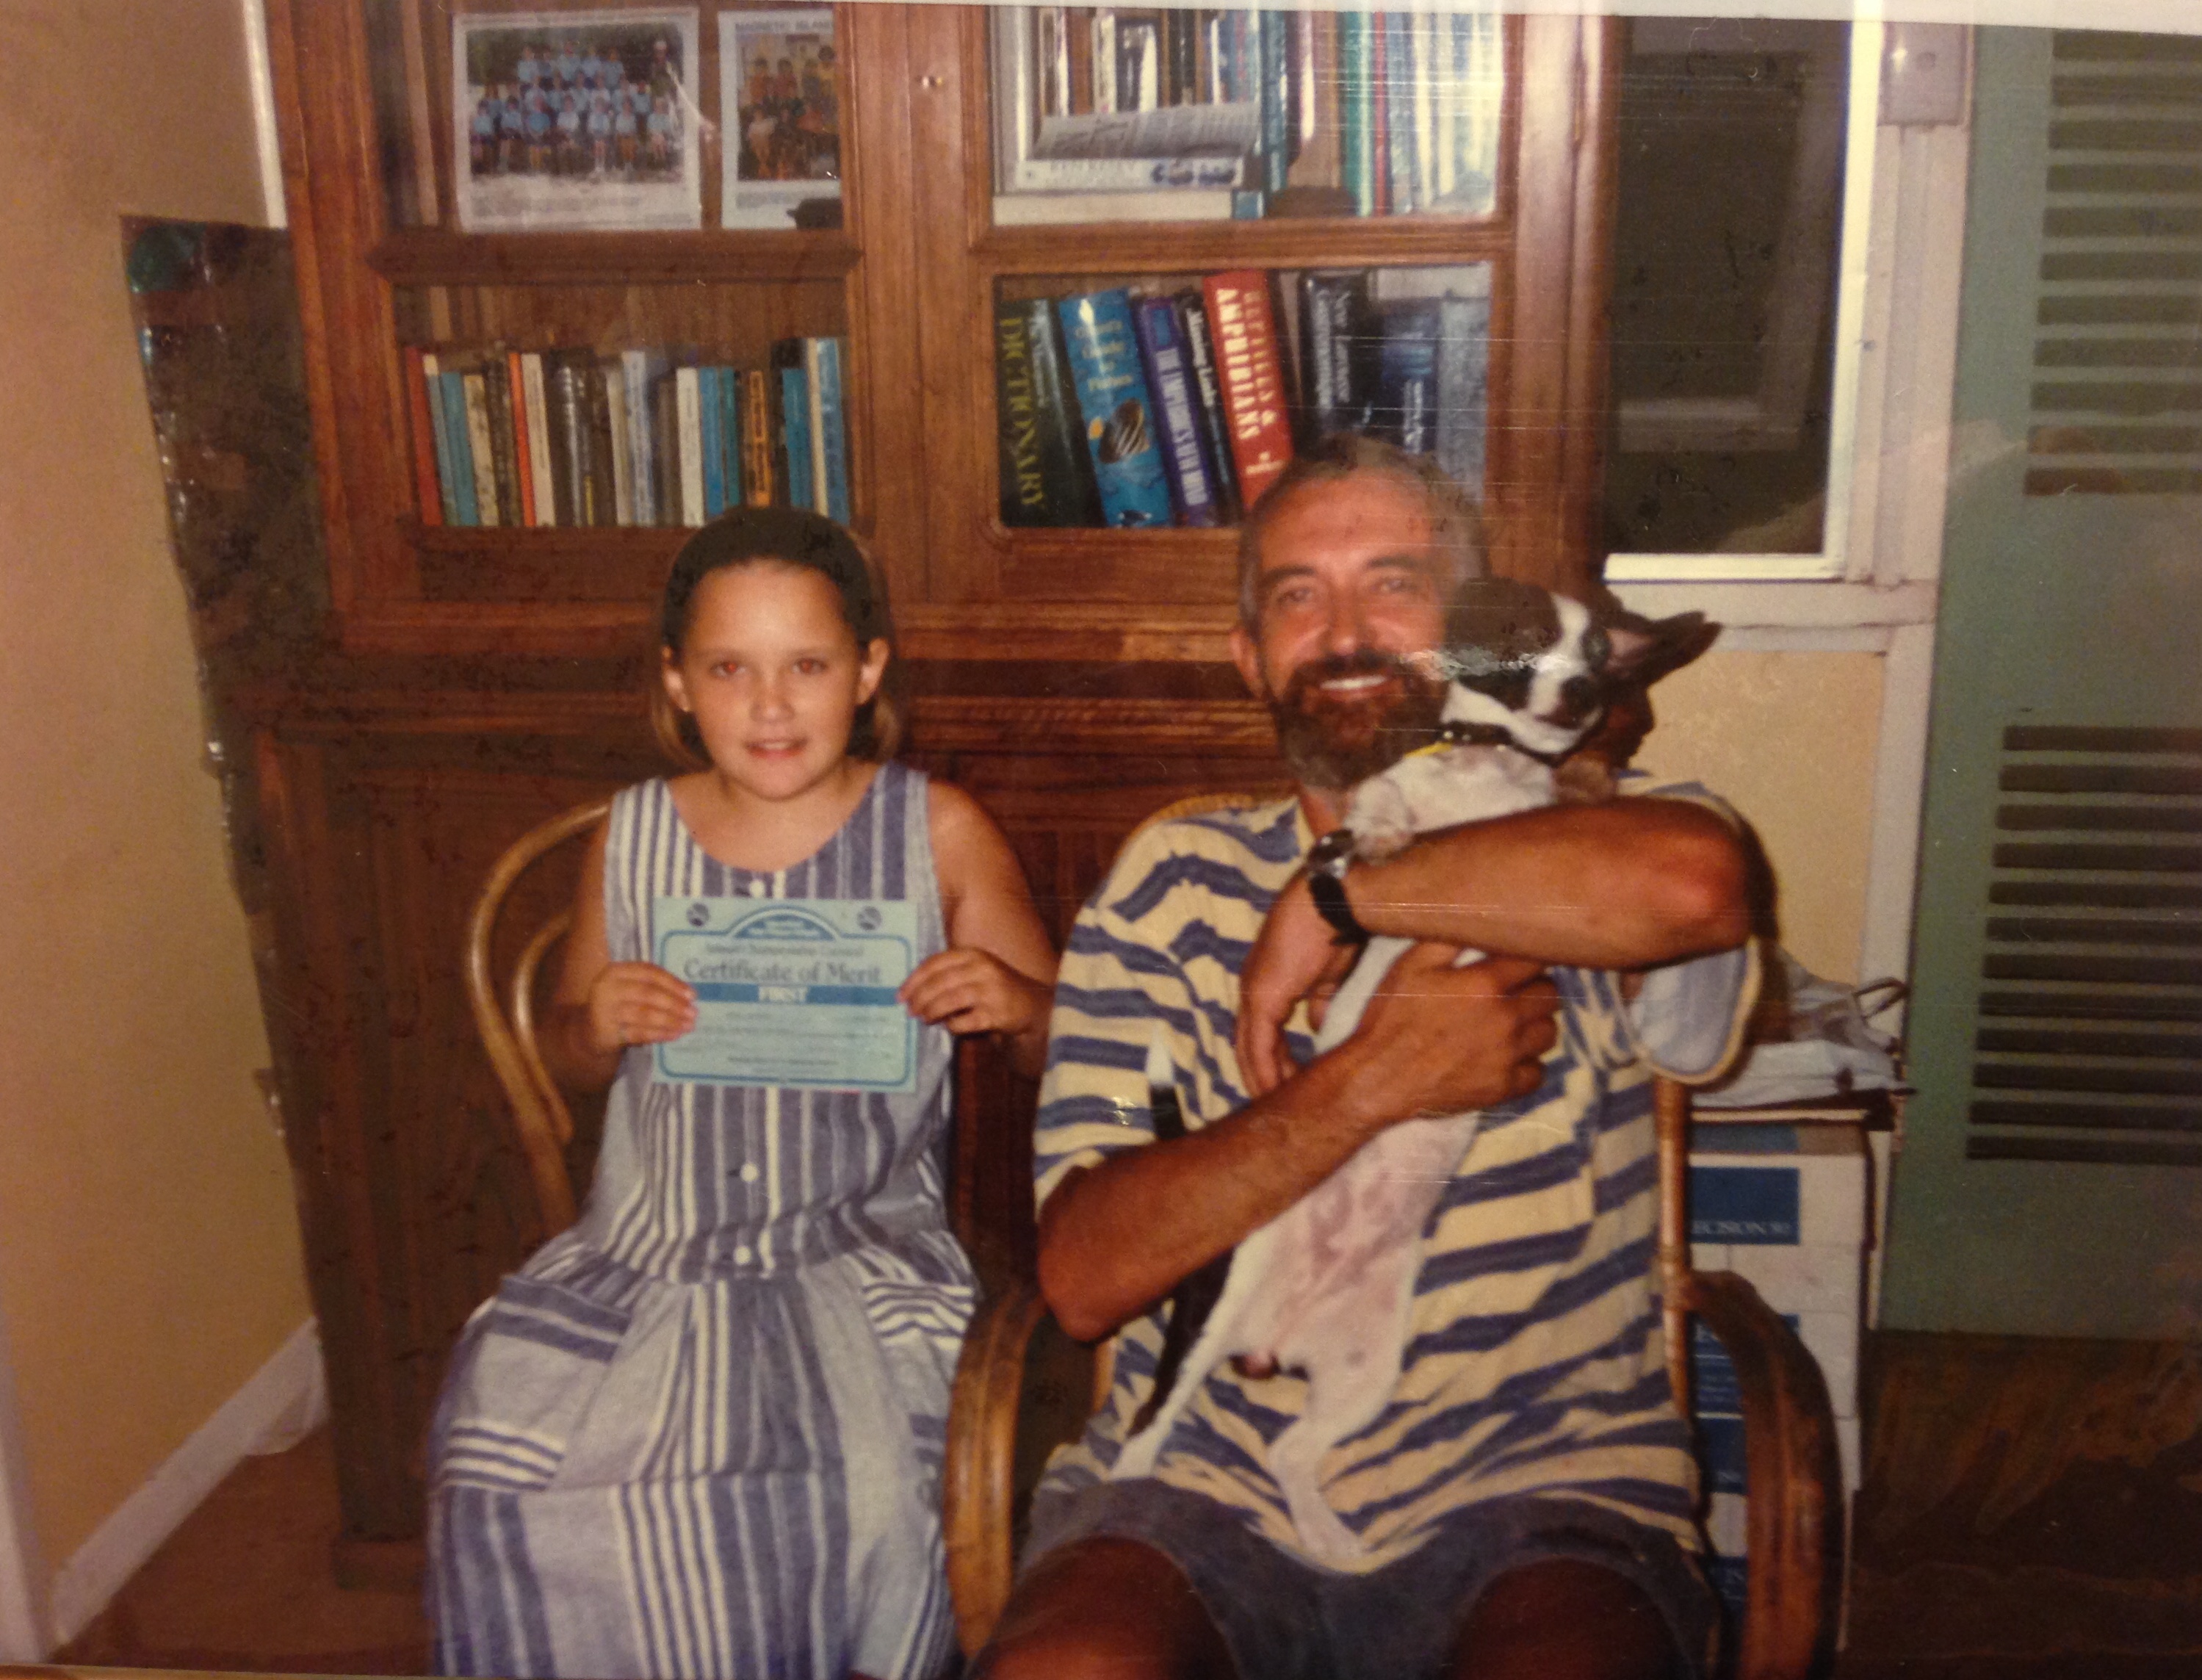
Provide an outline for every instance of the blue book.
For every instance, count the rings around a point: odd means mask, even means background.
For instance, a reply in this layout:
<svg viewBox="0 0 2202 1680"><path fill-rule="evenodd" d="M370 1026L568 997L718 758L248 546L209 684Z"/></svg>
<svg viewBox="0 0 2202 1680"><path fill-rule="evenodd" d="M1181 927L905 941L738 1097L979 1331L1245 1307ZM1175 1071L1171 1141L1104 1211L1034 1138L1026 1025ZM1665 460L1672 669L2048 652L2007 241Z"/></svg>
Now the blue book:
<svg viewBox="0 0 2202 1680"><path fill-rule="evenodd" d="M720 393L721 371L713 366L702 366L697 369L698 424L704 483L704 515L707 521L723 512L727 505L724 480L722 426Z"/></svg>
<svg viewBox="0 0 2202 1680"><path fill-rule="evenodd" d="M1484 492L1487 427L1490 301L1487 295L1466 298L1447 297L1440 302L1440 340L1438 351L1438 417L1436 454L1439 465L1447 475L1481 501Z"/></svg>
<svg viewBox="0 0 2202 1680"><path fill-rule="evenodd" d="M814 354L815 410L825 472L821 510L834 520L846 525L851 516L840 339L835 338L813 339Z"/></svg>
<svg viewBox="0 0 2202 1680"><path fill-rule="evenodd" d="M1417 127L1414 106L1416 79L1422 68L1416 62L1413 15L1405 11L1381 14L1386 34L1385 85L1380 95L1387 100L1387 132L1391 192L1390 213L1405 214L1428 206L1416 201L1416 188L1418 180Z"/></svg>
<svg viewBox="0 0 2202 1680"><path fill-rule="evenodd" d="M1433 455L1438 447L1439 350L1440 313L1437 301L1425 299L1387 307L1381 312L1375 401L1371 410L1370 430L1411 455Z"/></svg>
<svg viewBox="0 0 2202 1680"><path fill-rule="evenodd" d="M1272 193L1286 189L1291 161L1292 133L1290 122L1291 66L1287 53L1288 13L1264 9L1257 16L1260 144L1265 190Z"/></svg>
<svg viewBox="0 0 2202 1680"><path fill-rule="evenodd" d="M668 366L668 357L662 349L628 349L620 353L624 388L632 484L632 522L637 525L654 525L667 522L656 504L660 475L656 457L657 441L652 422L652 392Z"/></svg>
<svg viewBox="0 0 2202 1680"><path fill-rule="evenodd" d="M1198 402L1175 304L1169 298L1141 299L1134 307L1133 316L1147 380L1157 411L1163 461L1179 524L1191 527L1210 527L1222 523L1212 463L1205 453L1197 413Z"/></svg>
<svg viewBox="0 0 2202 1680"><path fill-rule="evenodd" d="M447 437L451 472L450 488L456 498L456 516L448 522L470 527L480 524L474 480L472 446L467 422L463 374L456 371L442 371L439 376L443 392L442 414L444 436Z"/></svg>
<svg viewBox="0 0 2202 1680"><path fill-rule="evenodd" d="M423 380L430 410L433 448L437 464L440 510L445 526L453 526L460 523L454 466L451 460L449 421L445 407L443 376L435 368L435 357L424 357Z"/></svg>
<svg viewBox="0 0 2202 1680"><path fill-rule="evenodd" d="M742 469L741 380L740 371L729 366L715 368L719 398L719 421L725 493L727 507L744 505L745 499Z"/></svg>
<svg viewBox="0 0 2202 1680"><path fill-rule="evenodd" d="M1342 185L1353 193L1357 215L1375 215L1376 202L1372 152L1374 133L1369 35L1375 15L1347 10L1337 14L1338 63Z"/></svg>
<svg viewBox="0 0 2202 1680"><path fill-rule="evenodd" d="M1157 445L1151 400L1144 374L1127 292L1122 287L1063 298L1057 305L1107 525L1116 527L1160 528L1171 524L1172 509L1162 452Z"/></svg>
<svg viewBox="0 0 2202 1680"><path fill-rule="evenodd" d="M1260 97L1261 59L1259 11L1246 9L1233 13L1233 73L1237 100L1257 102Z"/></svg>
<svg viewBox="0 0 2202 1680"><path fill-rule="evenodd" d="M780 374L788 480L786 505L811 510L815 507L812 467L808 381L804 370L799 366L781 368Z"/></svg>

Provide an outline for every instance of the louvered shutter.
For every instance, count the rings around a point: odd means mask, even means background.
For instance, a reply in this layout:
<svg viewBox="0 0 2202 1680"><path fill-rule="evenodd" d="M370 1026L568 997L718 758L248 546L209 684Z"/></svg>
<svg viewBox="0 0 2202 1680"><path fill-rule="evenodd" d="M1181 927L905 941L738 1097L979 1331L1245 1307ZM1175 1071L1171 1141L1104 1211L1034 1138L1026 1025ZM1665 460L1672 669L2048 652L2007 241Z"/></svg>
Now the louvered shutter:
<svg viewBox="0 0 2202 1680"><path fill-rule="evenodd" d="M2005 729L1991 862L1966 1152L1969 1158L2202 1166L2202 730L2033 727Z"/></svg>
<svg viewBox="0 0 2202 1680"><path fill-rule="evenodd" d="M2202 38L2075 31L2055 34L2034 358L2026 494L2196 493L2202 489Z"/></svg>
<svg viewBox="0 0 2202 1680"><path fill-rule="evenodd" d="M2050 1335L2188 1335L2202 1320L2202 41L1993 28L1979 32L1950 509L1945 548L1910 1031L1914 1099L1896 1171L1883 1322L1901 1328Z"/></svg>

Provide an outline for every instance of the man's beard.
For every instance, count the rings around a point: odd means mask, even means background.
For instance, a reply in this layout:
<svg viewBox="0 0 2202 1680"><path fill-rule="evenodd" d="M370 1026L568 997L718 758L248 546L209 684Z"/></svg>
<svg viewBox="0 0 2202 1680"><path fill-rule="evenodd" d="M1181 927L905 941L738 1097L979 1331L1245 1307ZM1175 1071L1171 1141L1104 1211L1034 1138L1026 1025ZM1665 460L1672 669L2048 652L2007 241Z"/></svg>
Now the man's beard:
<svg viewBox="0 0 2202 1680"><path fill-rule="evenodd" d="M1298 782L1321 792L1342 792L1389 767L1434 737L1444 699L1444 688L1407 662L1375 649L1363 649L1351 655L1326 657L1295 670L1282 695L1269 698L1281 755ZM1361 699L1340 699L1324 695L1321 684L1366 674L1389 676L1396 686Z"/></svg>

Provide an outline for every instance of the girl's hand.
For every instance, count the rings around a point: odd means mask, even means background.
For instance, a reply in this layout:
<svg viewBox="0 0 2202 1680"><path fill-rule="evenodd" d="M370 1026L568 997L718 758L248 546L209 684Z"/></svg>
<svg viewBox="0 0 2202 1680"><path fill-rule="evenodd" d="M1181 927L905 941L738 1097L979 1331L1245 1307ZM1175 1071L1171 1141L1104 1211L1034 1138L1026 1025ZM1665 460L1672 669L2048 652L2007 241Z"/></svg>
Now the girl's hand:
<svg viewBox="0 0 2202 1680"><path fill-rule="evenodd" d="M591 1047L598 1055L617 1056L628 1046L663 1042L680 1038L693 1028L697 1017L693 990L668 970L649 963L614 963L600 970L589 987L585 1023Z"/></svg>
<svg viewBox="0 0 2202 1680"><path fill-rule="evenodd" d="M1021 973L986 952L967 947L941 952L918 966L898 993L913 1017L962 1035L989 1031L1019 1037L1045 1028L1052 1003L1052 987Z"/></svg>
<svg viewBox="0 0 2202 1680"><path fill-rule="evenodd" d="M1044 1069L1057 964L1056 954L1033 907L1023 873L1002 832L969 794L947 783L930 783L928 820L931 846L939 875L949 949L921 964L899 993L912 1014L958 1033L990 1031L1001 1035L1011 1066L1024 1077L1039 1078Z"/></svg>

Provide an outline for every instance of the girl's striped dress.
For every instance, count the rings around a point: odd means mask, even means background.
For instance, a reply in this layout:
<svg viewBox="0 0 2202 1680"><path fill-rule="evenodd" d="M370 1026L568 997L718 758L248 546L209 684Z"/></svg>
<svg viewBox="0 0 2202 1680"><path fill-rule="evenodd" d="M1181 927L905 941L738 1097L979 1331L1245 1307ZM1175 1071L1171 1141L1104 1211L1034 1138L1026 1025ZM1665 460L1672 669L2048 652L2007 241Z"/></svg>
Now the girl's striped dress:
<svg viewBox="0 0 2202 1680"><path fill-rule="evenodd" d="M953 1649L936 1494L951 1377L974 1294L970 1268L945 1223L949 1035L922 1028L917 1091L902 1096L662 1082L648 1047L629 1050L610 1097L598 1170L580 1224L538 1252L472 1319L454 1356L431 1435L430 1600L439 1666L445 1673L590 1676L921 1677L941 1672ZM662 895L911 899L916 906L921 961L945 943L922 775L888 763L842 829L809 861L758 875L721 864L697 846L660 781L623 792L610 816L604 886L612 958L647 959L651 901Z"/></svg>

